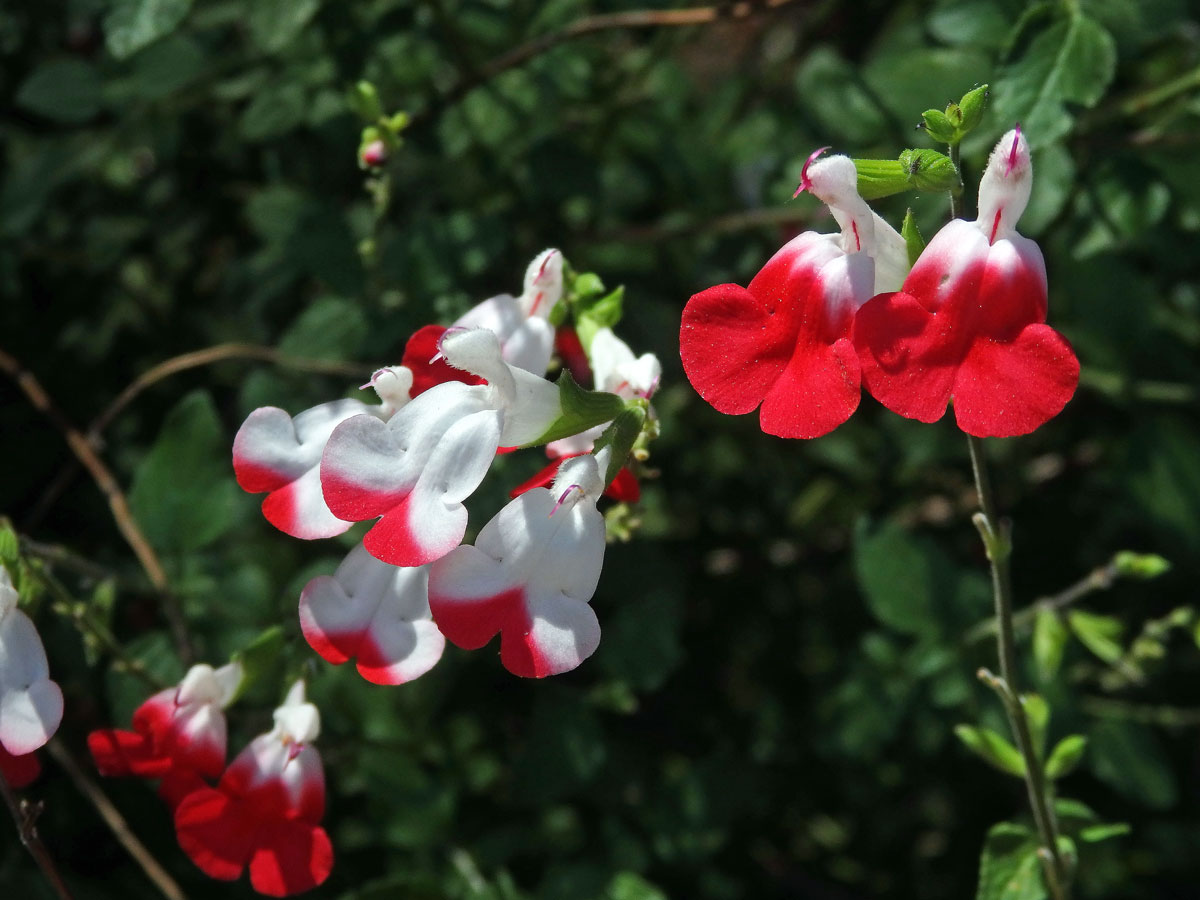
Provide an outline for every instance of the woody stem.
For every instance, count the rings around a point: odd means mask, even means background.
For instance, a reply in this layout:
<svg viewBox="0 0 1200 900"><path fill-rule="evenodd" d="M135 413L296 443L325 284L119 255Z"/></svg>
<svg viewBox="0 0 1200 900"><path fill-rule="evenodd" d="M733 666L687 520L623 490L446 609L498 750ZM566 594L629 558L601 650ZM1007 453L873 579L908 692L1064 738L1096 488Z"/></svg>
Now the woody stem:
<svg viewBox="0 0 1200 900"><path fill-rule="evenodd" d="M1069 875L1058 845L1057 825L1050 802L1042 763L1035 750L1028 720L1022 701L1016 660L1012 594L1009 562L1012 547L1009 523L999 520L995 498L987 468L983 443L980 438L968 435L969 452L981 510L973 519L983 539L990 566L997 627L997 646L1000 669L1000 678L984 678L997 692L1003 702L1011 729L1024 763L1025 780L1032 813L1042 847L1049 858L1044 868L1051 895L1055 900L1070 900Z"/></svg>

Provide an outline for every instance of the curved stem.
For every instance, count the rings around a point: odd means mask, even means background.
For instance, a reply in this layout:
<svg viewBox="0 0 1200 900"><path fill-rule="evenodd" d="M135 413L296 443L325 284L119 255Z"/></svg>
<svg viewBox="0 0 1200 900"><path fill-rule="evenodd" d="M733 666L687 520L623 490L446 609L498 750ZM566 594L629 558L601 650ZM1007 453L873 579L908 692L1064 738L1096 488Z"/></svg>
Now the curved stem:
<svg viewBox="0 0 1200 900"><path fill-rule="evenodd" d="M56 867L52 858L37 832L36 819L41 810L41 805L18 799L2 773L0 773L0 795L12 815L21 841L34 859L56 896L62 900L71 900L72 896Z"/></svg>
<svg viewBox="0 0 1200 900"><path fill-rule="evenodd" d="M1070 900L1069 874L1058 845L1057 825L1049 799L1046 780L1041 761L1036 753L1027 717L1022 703L1016 657L1010 570L1011 540L1008 525L999 519L993 490L987 468L982 439L968 435L968 445L981 511L974 520L984 542L990 566L997 628L997 648L1000 666L1000 677L987 679L1002 700L1024 764L1026 785L1034 820L1047 861L1044 869L1051 894L1056 900Z"/></svg>

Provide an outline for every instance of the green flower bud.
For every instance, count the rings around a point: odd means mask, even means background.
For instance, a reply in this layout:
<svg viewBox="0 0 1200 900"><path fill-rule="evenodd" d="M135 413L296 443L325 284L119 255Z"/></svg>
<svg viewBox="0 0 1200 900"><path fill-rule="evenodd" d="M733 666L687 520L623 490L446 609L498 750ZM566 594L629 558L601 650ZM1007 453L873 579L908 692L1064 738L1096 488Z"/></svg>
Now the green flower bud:
<svg viewBox="0 0 1200 900"><path fill-rule="evenodd" d="M901 153L899 161L907 173L912 188L924 191L950 191L956 193L961 192L962 186L958 171L949 157L934 150L920 149L910 149Z"/></svg>

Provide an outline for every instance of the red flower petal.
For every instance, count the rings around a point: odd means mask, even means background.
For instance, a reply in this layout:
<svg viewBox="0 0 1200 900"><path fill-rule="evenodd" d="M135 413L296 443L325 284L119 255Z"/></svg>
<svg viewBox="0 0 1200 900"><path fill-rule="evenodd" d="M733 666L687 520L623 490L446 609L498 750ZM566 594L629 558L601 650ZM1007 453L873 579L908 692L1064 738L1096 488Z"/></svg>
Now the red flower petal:
<svg viewBox="0 0 1200 900"><path fill-rule="evenodd" d="M423 327L414 333L407 342L401 364L409 368L413 373L413 382L410 392L410 397L414 398L430 388L447 381L457 381L470 385L485 384L484 379L449 365L441 358L431 362L440 352L438 344L442 336L448 329L444 326L432 324Z"/></svg>
<svg viewBox="0 0 1200 900"><path fill-rule="evenodd" d="M0 744L0 774L12 789L19 789L27 786L37 778L41 771L40 763L35 753L16 755L11 754Z"/></svg>
<svg viewBox="0 0 1200 900"><path fill-rule="evenodd" d="M251 883L255 890L265 895L278 897L287 896L310 890L321 884L328 878L333 866L333 851L331 843L324 829L304 822L292 820L271 823L260 828L256 836L256 845L249 863Z"/></svg>
<svg viewBox="0 0 1200 900"><path fill-rule="evenodd" d="M158 754L152 736L114 729L104 729L91 732L88 736L88 746L99 773L105 776L137 776L151 778L162 777L170 771L172 764L170 758Z"/></svg>
<svg viewBox="0 0 1200 900"><path fill-rule="evenodd" d="M241 802L216 789L204 787L185 797L179 804L175 812L176 835L181 848L203 872L213 878L221 880L235 880L241 875L255 848L255 834L261 823L246 815Z"/></svg>

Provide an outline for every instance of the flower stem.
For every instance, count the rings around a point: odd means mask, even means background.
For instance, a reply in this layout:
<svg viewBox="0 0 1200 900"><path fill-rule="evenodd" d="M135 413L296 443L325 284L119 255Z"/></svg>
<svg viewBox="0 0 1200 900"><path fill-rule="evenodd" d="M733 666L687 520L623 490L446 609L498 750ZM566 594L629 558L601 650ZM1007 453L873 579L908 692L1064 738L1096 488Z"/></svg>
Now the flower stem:
<svg viewBox="0 0 1200 900"><path fill-rule="evenodd" d="M973 519L983 539L990 566L995 607L997 644L1001 677L986 679L1004 703L1011 729L1024 763L1026 784L1032 813L1044 854L1040 854L1045 861L1044 870L1051 895L1055 900L1070 900L1070 876L1058 845L1057 829L1041 760L1035 750L1029 725L1021 697L1016 657L1010 572L1011 538L1008 523L1002 523L997 514L995 498L986 464L983 441L968 434L968 445L981 510Z"/></svg>
<svg viewBox="0 0 1200 900"><path fill-rule="evenodd" d="M961 168L961 152L959 143L950 143L948 149L950 158L958 175L958 187L950 191L951 219L963 218L965 214L963 183Z"/></svg>

